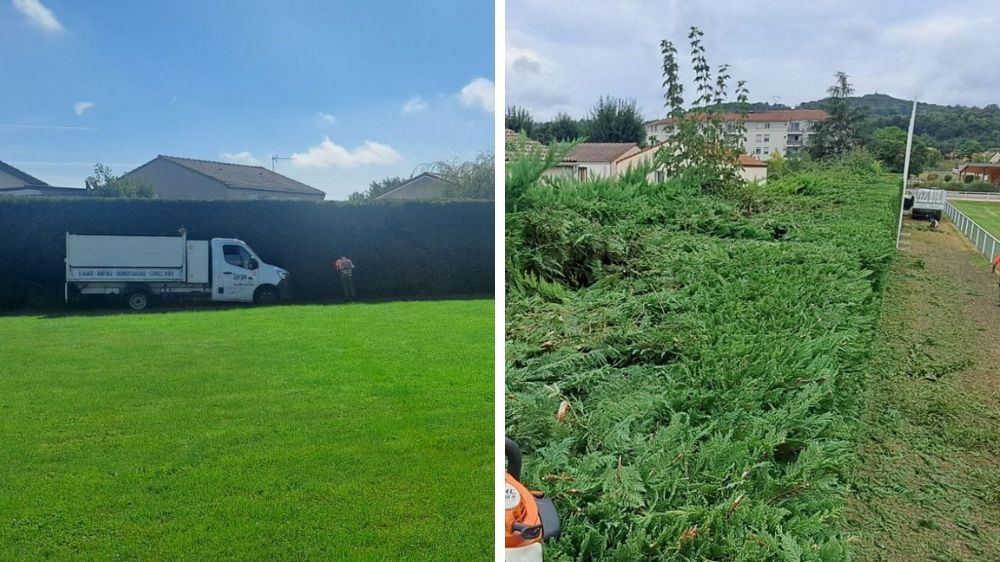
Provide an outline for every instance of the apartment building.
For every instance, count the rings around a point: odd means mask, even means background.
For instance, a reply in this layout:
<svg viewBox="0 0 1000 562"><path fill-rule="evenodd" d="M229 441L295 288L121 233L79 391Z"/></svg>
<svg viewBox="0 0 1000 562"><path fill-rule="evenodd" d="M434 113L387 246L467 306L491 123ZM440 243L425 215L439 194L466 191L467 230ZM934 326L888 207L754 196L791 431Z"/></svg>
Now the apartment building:
<svg viewBox="0 0 1000 562"><path fill-rule="evenodd" d="M767 160L775 151L779 151L784 155L793 154L803 149L807 144L817 122L830 118L825 111L812 109L797 109L760 112L744 114L736 113L725 113L722 117L730 131L736 132L735 124L742 120L746 129L743 137L742 146L744 152L760 160ZM647 123L647 136L658 142L666 140L672 125L672 120L668 118Z"/></svg>

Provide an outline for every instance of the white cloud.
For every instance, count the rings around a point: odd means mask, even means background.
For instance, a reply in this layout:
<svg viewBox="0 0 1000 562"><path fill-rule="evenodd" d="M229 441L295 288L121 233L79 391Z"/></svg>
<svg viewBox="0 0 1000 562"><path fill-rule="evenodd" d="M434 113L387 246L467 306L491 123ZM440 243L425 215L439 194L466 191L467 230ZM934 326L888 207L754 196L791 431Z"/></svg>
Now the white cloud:
<svg viewBox="0 0 1000 562"><path fill-rule="evenodd" d="M87 111L95 106L94 102L81 101L74 104L74 111L77 116L81 116Z"/></svg>
<svg viewBox="0 0 1000 562"><path fill-rule="evenodd" d="M317 124L321 126L327 126L331 125L336 124L337 120L335 116L331 114L323 112L318 112L315 117Z"/></svg>
<svg viewBox="0 0 1000 562"><path fill-rule="evenodd" d="M27 17L31 23L52 34L60 33L64 31L63 27L50 10L43 5L39 0L13 0L13 7Z"/></svg>
<svg viewBox="0 0 1000 562"><path fill-rule="evenodd" d="M241 151L243 152L231 153L224 152L220 154L223 161L232 163L250 165L260 165L260 161L247 151Z"/></svg>
<svg viewBox="0 0 1000 562"><path fill-rule="evenodd" d="M465 107L474 107L490 113L494 112L494 83L489 79L478 77L462 88L458 95L461 102Z"/></svg>
<svg viewBox="0 0 1000 562"><path fill-rule="evenodd" d="M903 97L917 96L930 103L984 105L998 102L1000 72L983 72L983 58L1000 51L1000 34L992 32L1000 21L995 8L996 0L956 0L944 3L933 0L815 0L811 2L775 1L773 10L746 10L746 3L735 0L696 2L681 0L634 0L618 3L613 11L601 0L576 0L572 10L565 10L565 3L554 0L506 0L506 103L527 107L537 119L548 119L561 110L582 118L602 94L635 99L647 119L665 114L658 41L669 38L680 51L686 96L690 101L692 73L686 57L688 26L697 25L705 32L704 43L711 65L729 63L733 81L747 79L752 101L775 101L792 105L824 97L836 71L847 71L858 94L877 92Z"/></svg>
<svg viewBox="0 0 1000 562"><path fill-rule="evenodd" d="M390 145L371 141L367 141L352 150L336 144L326 136L320 145L309 148L306 152L292 154L292 164L297 167L330 168L347 168L360 165L377 164L389 164L401 160L402 156Z"/></svg>
<svg viewBox="0 0 1000 562"><path fill-rule="evenodd" d="M401 114L407 115L421 112L427 109L428 103L420 96L415 96L404 103L401 110Z"/></svg>

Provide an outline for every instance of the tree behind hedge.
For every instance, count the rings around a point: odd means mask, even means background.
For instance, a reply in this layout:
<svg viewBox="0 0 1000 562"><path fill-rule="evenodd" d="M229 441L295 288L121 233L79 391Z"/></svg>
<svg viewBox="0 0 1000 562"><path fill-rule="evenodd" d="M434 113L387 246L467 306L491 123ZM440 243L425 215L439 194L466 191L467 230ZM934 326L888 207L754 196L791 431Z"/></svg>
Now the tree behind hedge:
<svg viewBox="0 0 1000 562"><path fill-rule="evenodd" d="M810 137L808 149L813 158L822 159L834 157L846 154L862 144L862 135L861 131L865 115L863 110L851 107L847 99L855 92L847 74L841 71L836 73L834 84L828 88L829 97L824 103L824 110L830 115L829 119L816 123L813 127L813 133Z"/></svg>
<svg viewBox="0 0 1000 562"><path fill-rule="evenodd" d="M643 117L637 107L636 99L622 99L609 96L601 96L590 112L586 120L585 132L588 142L601 143L622 143L633 142L639 144L643 144L645 140L645 126Z"/></svg>

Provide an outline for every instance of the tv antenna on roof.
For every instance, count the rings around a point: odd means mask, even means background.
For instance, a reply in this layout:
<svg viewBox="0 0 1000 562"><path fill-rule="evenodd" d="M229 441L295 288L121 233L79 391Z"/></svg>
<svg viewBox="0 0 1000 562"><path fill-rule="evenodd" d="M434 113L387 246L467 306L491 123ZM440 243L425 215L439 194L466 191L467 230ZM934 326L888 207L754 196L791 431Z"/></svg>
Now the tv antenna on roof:
<svg viewBox="0 0 1000 562"><path fill-rule="evenodd" d="M275 154L271 156L272 166L272 172L274 172L275 168L275 162L278 160L291 160L296 158L294 156L290 157L280 157L279 155Z"/></svg>

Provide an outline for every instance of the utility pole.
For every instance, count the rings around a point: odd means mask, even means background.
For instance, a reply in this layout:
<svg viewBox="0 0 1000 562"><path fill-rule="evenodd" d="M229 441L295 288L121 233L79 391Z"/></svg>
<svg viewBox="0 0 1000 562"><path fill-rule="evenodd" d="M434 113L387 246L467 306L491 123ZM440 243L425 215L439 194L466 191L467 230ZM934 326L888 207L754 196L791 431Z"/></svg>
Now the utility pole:
<svg viewBox="0 0 1000 562"><path fill-rule="evenodd" d="M896 249L900 249L906 187L907 187L913 136L914 130L915 117L917 106L917 100L914 98L908 132L904 164L902 188L897 230Z"/></svg>

